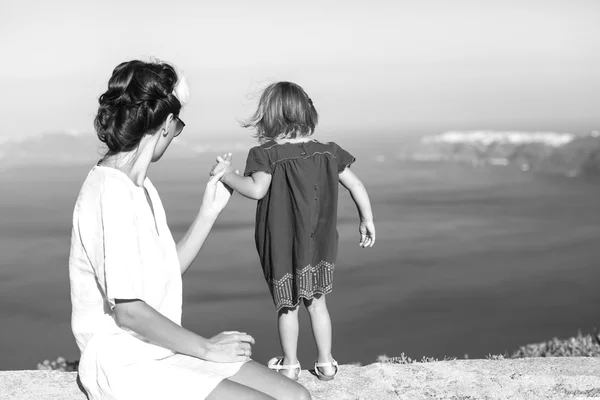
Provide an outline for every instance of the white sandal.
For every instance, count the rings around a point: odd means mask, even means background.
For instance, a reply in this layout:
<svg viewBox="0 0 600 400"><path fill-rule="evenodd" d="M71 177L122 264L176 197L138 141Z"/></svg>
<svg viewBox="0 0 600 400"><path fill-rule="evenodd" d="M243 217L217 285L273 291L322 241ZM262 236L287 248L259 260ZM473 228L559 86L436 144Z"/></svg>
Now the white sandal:
<svg viewBox="0 0 600 400"><path fill-rule="evenodd" d="M275 357L270 360L267 365L269 369L279 372L283 370L292 370L297 369L298 371L295 378L289 378L295 381L299 378L301 371L301 366L299 362L295 364L283 365L283 361L284 357L280 356L281 357Z"/></svg>
<svg viewBox="0 0 600 400"><path fill-rule="evenodd" d="M318 379L322 381L329 381L334 379L337 374L339 370L339 367L337 361L333 360L332 362L318 363L316 359L314 363L314 367L315 375L316 373ZM322 374L319 370L320 367L335 367L335 371L333 375L326 375Z"/></svg>

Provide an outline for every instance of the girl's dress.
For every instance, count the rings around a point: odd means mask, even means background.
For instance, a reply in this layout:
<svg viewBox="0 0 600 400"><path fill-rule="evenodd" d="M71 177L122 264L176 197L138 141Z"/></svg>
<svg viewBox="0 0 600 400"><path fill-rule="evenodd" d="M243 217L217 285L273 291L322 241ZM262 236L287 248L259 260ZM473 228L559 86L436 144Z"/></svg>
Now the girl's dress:
<svg viewBox="0 0 600 400"><path fill-rule="evenodd" d="M176 353L145 341L132 332L121 328L115 322L113 309L116 299L140 299L177 324L181 324L182 302L182 283L180 267L175 244L167 224L165 213L157 191L147 177L143 187L138 187L122 172L109 167L95 166L88 175L82 187L74 209L71 245L69 264L72 308L72 329L81 353L79 377L91 400L126 400L205 399L222 380L237 373L244 363L215 363ZM154 209L154 216L146 198L146 188Z"/></svg>
<svg viewBox="0 0 600 400"><path fill-rule="evenodd" d="M277 310L297 307L301 298L312 299L315 295L331 293L338 245L337 216L339 173L355 161L354 157L333 142L323 143L314 141L281 144L271 141L251 149L248 156L244 175L248 176L257 171L262 171L272 175L271 185L267 193L257 204L255 231L255 240L263 271Z"/></svg>

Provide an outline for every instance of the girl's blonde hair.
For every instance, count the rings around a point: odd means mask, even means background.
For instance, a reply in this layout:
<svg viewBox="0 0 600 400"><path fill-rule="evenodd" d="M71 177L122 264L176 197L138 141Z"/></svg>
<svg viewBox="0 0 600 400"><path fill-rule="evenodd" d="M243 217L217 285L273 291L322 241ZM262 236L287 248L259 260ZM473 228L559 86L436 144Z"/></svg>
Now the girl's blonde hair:
<svg viewBox="0 0 600 400"><path fill-rule="evenodd" d="M270 85L262 92L256 112L246 121L242 123L242 127L256 129L255 136L262 142L279 138L293 138L312 135L318 122L318 115L312 101L300 86L291 82L278 82Z"/></svg>

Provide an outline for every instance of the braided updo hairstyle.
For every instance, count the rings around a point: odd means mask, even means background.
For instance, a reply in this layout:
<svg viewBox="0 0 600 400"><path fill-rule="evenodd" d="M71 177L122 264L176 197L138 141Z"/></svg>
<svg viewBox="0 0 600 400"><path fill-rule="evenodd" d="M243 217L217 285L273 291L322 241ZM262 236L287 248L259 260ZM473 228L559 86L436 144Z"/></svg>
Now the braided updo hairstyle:
<svg viewBox="0 0 600 400"><path fill-rule="evenodd" d="M166 119L170 113L178 116L182 106L181 101L172 93L178 81L177 73L171 65L159 62L146 62L135 60L119 64L114 70L108 84L108 90L99 97L99 107L94 123L98 138L108 146L107 156L137 148L144 134L157 129Z"/></svg>

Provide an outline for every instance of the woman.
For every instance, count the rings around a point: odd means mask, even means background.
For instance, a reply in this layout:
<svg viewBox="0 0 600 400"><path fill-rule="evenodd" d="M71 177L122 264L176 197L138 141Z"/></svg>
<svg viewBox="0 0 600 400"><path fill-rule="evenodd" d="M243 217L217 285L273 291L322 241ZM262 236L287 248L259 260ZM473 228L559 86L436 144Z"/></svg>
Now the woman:
<svg viewBox="0 0 600 400"><path fill-rule="evenodd" d="M108 84L108 90L100 96L95 125L99 139L107 145L109 151L88 174L79 194L74 211L70 258L69 262L72 306L72 329L81 353L79 368L80 379L91 400L108 399L122 400L144 399L310 399L310 395L304 387L250 360L253 337L242 332L223 332L210 338L205 338L181 327L182 289L181 277L194 261L216 219L229 200L232 192L219 181L221 174L214 175L208 182L197 217L181 241L175 243L167 225L164 209L156 190L146 175L151 163L160 160L173 138L179 135L185 125L178 115L187 97L187 86L171 65L155 62L129 61L116 66Z"/></svg>

